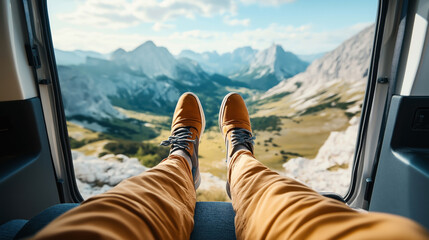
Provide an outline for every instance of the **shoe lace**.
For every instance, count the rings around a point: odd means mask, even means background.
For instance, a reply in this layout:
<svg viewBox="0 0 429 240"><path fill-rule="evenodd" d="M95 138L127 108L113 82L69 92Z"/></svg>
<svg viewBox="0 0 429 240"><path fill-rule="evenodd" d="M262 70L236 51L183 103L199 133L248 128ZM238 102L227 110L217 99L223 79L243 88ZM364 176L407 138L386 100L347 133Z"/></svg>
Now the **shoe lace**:
<svg viewBox="0 0 429 240"><path fill-rule="evenodd" d="M246 144L254 145L254 142L255 138L249 130L243 129L239 128L241 129L236 129L232 130L231 137L231 142L233 146L235 146L241 144Z"/></svg>
<svg viewBox="0 0 429 240"><path fill-rule="evenodd" d="M171 145L171 151L174 151L180 149L186 150L190 150L189 144L192 143L196 144L196 139L192 140L193 139L188 139L192 137L192 132L188 129L190 128L183 128L183 127L175 130L172 134L167 140L162 141L160 145L164 146L168 146Z"/></svg>

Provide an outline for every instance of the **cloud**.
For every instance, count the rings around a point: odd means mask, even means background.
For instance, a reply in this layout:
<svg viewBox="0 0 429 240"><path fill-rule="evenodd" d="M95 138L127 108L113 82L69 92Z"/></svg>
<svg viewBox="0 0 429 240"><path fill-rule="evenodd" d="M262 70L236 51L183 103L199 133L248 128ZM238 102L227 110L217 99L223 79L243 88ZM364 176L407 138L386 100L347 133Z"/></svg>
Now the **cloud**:
<svg viewBox="0 0 429 240"><path fill-rule="evenodd" d="M88 0L81 4L73 11L66 13L62 13L58 15L59 18L73 24L91 26L99 28L106 28L117 29L131 27L143 22L159 24L153 28L159 28L161 23L175 19L179 17L183 17L193 19L197 16L210 17L217 15L222 15L226 13L235 14L237 6L233 0L202 0L198 1L192 0L144 0L146 1L133 0L129 1L125 0Z"/></svg>
<svg viewBox="0 0 429 240"><path fill-rule="evenodd" d="M250 20L249 18L243 19L232 19L228 16L226 16L223 18L223 22L228 25L233 26L249 26L250 24Z"/></svg>
<svg viewBox="0 0 429 240"><path fill-rule="evenodd" d="M175 28L175 25L171 24L161 23L163 22L159 22L155 23L152 27L152 29L155 31L159 31L164 30L171 29Z"/></svg>
<svg viewBox="0 0 429 240"><path fill-rule="evenodd" d="M198 52L215 50L221 53L231 51L239 47L250 46L256 49L263 49L269 47L273 42L282 45L286 50L301 54L310 54L324 52L332 50L344 41L372 23L360 23L348 27L329 31L318 32L310 25L295 26L289 25L272 24L265 28L250 29L242 31L237 31L233 33L218 31L194 30L182 32L176 32L164 36L137 34L126 34L120 35L113 33L104 33L95 31L91 32L69 28L53 32L54 47L64 50L92 50L104 53L110 52L120 47L130 51L147 40L152 40L159 46L166 46L173 54L177 54L184 49L190 49Z"/></svg>
<svg viewBox="0 0 429 240"><path fill-rule="evenodd" d="M129 3L125 0L117 0L113 1L101 0L89 0L78 5L75 11L67 13L58 14L57 17L61 20L74 24L81 25L88 25L99 28L106 28L117 29L129 27L137 25L141 20L133 14L132 15L133 10Z"/></svg>
<svg viewBox="0 0 429 240"><path fill-rule="evenodd" d="M276 6L287 3L295 2L295 0L262 0L264 1L256 0L240 0L242 3L247 4L256 4L267 5Z"/></svg>

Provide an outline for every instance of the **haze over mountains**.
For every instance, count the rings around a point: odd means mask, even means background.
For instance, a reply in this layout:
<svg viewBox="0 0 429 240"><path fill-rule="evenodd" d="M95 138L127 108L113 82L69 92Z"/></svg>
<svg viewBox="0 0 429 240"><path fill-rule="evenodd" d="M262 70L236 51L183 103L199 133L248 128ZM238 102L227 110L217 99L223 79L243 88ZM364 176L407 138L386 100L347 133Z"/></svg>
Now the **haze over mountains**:
<svg viewBox="0 0 429 240"><path fill-rule="evenodd" d="M209 73L218 73L227 76L243 71L250 63L254 57L257 52L258 51L249 47L242 47L236 49L230 53L218 54L216 51L212 52L208 52L198 53L191 50L184 50L176 57L181 58L188 58L193 60L199 63L204 70Z"/></svg>
<svg viewBox="0 0 429 240"><path fill-rule="evenodd" d="M70 51L64 51L59 49L55 49L55 53L57 64L58 65L77 65L86 63L87 56L88 57L102 59L108 60L106 59L110 58L108 53L107 55L92 51L84 51L80 50Z"/></svg>
<svg viewBox="0 0 429 240"><path fill-rule="evenodd" d="M164 47L157 46L151 41L147 41L132 51L128 52L120 48L108 55L105 55L90 51L80 51L80 50L69 52L56 49L57 61L58 65L78 65L87 63L88 58L93 58L113 61L117 66L122 66L150 78L154 78L163 76L172 79L181 79L182 83L190 85L198 85L203 75L219 74L230 78L231 80L245 83L248 87L262 90L266 90L275 85L282 80L305 70L308 64L291 52L284 51L282 46L274 44L267 49L258 51L249 47L238 48L232 52L220 55L216 52L211 52L197 53L190 50L185 50L175 57Z"/></svg>

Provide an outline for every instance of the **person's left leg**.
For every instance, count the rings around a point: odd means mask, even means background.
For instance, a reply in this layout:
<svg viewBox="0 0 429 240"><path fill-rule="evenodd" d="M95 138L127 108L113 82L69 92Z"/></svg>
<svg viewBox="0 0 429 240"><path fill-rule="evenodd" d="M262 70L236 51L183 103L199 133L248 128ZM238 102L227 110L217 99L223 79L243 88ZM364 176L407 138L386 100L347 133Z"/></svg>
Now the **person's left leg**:
<svg viewBox="0 0 429 240"><path fill-rule="evenodd" d="M62 215L36 234L35 239L168 239L189 239L192 231L194 222L193 218L196 200L195 190L198 186L200 181L197 156L199 140L204 128L204 115L198 99L195 95L186 92L179 100L173 118L171 137L161 144L166 145L172 145L169 157L165 159L157 166L139 175L123 181L110 191L93 197L85 201L78 207Z"/></svg>

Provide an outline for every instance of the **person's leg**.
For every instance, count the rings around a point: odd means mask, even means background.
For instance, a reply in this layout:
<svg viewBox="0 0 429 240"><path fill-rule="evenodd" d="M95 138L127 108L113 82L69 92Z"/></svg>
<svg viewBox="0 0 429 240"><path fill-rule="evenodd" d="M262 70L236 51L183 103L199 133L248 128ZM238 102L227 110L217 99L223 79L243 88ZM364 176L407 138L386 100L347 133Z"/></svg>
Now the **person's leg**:
<svg viewBox="0 0 429 240"><path fill-rule="evenodd" d="M189 238L193 228L193 219L196 197L190 169L185 159L179 156L171 156L152 169L132 178L125 180L108 192L90 198L74 209L69 211L58 218L36 235L36 239L141 239L172 239L179 235L182 239Z"/></svg>
<svg viewBox="0 0 429 240"><path fill-rule="evenodd" d="M170 156L155 167L139 175L123 181L110 191L90 198L74 209L62 215L36 234L35 239L182 239L189 239L193 228L193 218L196 200L195 190L198 186L200 181L197 154L199 140L204 128L204 115L198 99L194 94L185 93L179 100L173 117L171 137L161 144L166 145L171 145Z"/></svg>
<svg viewBox="0 0 429 240"><path fill-rule="evenodd" d="M247 110L243 100L238 94L231 94L226 96L222 104L219 117L219 124L227 146L228 186L231 195L233 207L236 212L235 222L236 226L236 234L238 239L340 239L344 238L355 239L426 239L428 235L424 228L409 220L401 217L378 213L361 213L336 200L326 198L302 184L292 179L284 177L269 169L253 157L253 139Z"/></svg>
<svg viewBox="0 0 429 240"><path fill-rule="evenodd" d="M235 153L230 162L228 178L231 189L233 207L236 212L236 232L238 239L354 239L428 239L429 235L422 227L412 221L402 217L379 213L361 213L336 200L324 197L302 184L293 179L284 177L269 169L255 159L250 151L240 150Z"/></svg>

